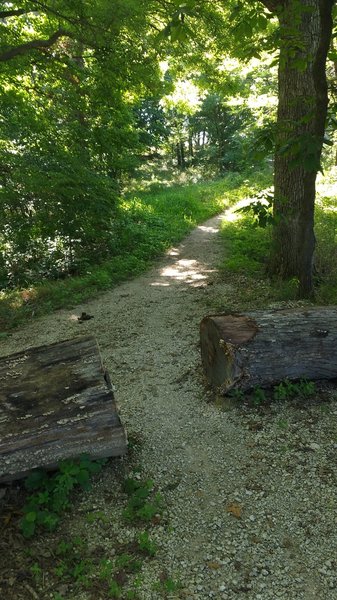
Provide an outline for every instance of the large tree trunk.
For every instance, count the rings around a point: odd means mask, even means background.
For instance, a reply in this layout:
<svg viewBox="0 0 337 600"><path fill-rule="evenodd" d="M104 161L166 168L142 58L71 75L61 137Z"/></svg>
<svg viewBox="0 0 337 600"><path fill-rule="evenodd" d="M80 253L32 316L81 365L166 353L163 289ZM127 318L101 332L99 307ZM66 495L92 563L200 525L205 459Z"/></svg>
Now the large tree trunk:
<svg viewBox="0 0 337 600"><path fill-rule="evenodd" d="M285 380L314 379L337 379L336 349L337 345L337 307L312 307L307 309L289 309L277 311L254 311L243 314L233 314L208 316L203 319L200 326L201 352L203 365L208 382L224 394L234 387L246 391L256 386L269 387Z"/></svg>
<svg viewBox="0 0 337 600"><path fill-rule="evenodd" d="M326 75L326 59L331 37L333 0L286 0L278 2L267 2L266 5L277 12L280 25L280 41L278 128L275 163L275 173L274 228L272 254L270 262L270 274L284 278L296 277L299 281L299 292L301 297L309 297L313 290L312 275L313 257L315 245L314 224L315 182L320 163L328 101Z"/></svg>

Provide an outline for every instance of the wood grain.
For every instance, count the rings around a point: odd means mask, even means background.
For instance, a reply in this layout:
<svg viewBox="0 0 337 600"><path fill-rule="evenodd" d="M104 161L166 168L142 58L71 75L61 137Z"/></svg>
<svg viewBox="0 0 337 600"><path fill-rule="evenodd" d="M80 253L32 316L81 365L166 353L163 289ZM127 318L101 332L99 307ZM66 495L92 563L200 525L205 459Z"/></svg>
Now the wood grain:
<svg viewBox="0 0 337 600"><path fill-rule="evenodd" d="M298 308L282 310L253 311L242 314L211 315L204 318L200 325L201 355L206 376L210 384L225 393L234 387L245 390L258 386L268 387L286 379L293 380L304 378L312 380L337 378L337 307L322 307Z"/></svg>
<svg viewBox="0 0 337 600"><path fill-rule="evenodd" d="M0 481L21 477L35 467L54 468L60 460L86 453L94 458L121 455L125 453L127 445L126 436L118 415L116 404L108 376L105 372L96 340L91 336L80 337L58 343L34 348L0 359Z"/></svg>

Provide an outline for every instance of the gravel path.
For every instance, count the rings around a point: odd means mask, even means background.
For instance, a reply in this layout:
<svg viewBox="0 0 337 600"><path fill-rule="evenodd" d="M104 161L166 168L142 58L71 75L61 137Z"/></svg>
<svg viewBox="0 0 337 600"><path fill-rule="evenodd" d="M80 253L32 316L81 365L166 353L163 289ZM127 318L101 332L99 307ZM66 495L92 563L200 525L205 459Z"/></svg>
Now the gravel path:
<svg viewBox="0 0 337 600"><path fill-rule="evenodd" d="M167 501L169 528L160 525L153 531L160 548L156 560L148 563L141 595L144 600L156 600L159 596L153 589L154 570L166 569L171 577L182 582L182 589L168 597L191 599L236 599L337 600L337 462L337 403L331 392L323 405L314 404L302 406L285 403L262 409L226 407L217 404L203 384L198 343L200 320L218 304L240 293L238 286L221 281L216 269L221 256L218 229L223 216L217 216L198 228L145 275L118 287L76 310L77 316L83 309L95 318L80 325L73 311L62 311L39 320L16 332L0 349L3 354L89 332L97 336L106 366L116 387L121 417L129 432L141 436L140 462L151 475ZM104 489L113 486L113 474L106 473ZM96 491L98 507L101 501Z"/></svg>

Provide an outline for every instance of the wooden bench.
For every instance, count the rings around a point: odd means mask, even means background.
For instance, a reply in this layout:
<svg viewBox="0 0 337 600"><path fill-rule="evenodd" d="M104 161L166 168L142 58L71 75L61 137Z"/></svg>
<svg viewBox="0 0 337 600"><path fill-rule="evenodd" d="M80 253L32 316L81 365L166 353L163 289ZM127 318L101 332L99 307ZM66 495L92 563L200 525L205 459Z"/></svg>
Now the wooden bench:
<svg viewBox="0 0 337 600"><path fill-rule="evenodd" d="M118 415L113 392L109 377L103 366L98 346L94 336L80 337L49 345L29 349L0 359L0 481L7 481L23 477L34 468L39 467L50 469L55 468L62 459L79 456L84 453L93 458L124 455L127 448L126 435Z"/></svg>

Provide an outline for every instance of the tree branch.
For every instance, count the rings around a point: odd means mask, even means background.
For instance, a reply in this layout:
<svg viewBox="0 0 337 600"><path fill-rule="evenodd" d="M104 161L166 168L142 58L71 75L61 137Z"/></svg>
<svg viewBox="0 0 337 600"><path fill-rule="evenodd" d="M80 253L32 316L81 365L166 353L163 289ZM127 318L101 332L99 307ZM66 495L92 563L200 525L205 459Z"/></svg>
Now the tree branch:
<svg viewBox="0 0 337 600"><path fill-rule="evenodd" d="M57 40L61 37L74 37L70 32L63 29L60 29L55 32L47 39L38 39L29 41L18 46L10 49L0 54L0 62L4 62L12 59L19 55L23 55L27 53L31 50L48 48L55 44Z"/></svg>
<svg viewBox="0 0 337 600"><path fill-rule="evenodd" d="M29 11L25 9L11 9L13 10L8 10L0 11L0 19L5 19L14 16L20 16L24 14L26 14L31 11Z"/></svg>
<svg viewBox="0 0 337 600"><path fill-rule="evenodd" d="M262 4L264 4L269 11L273 13L277 13L278 9L283 6L284 6L285 2L285 0L260 0Z"/></svg>

